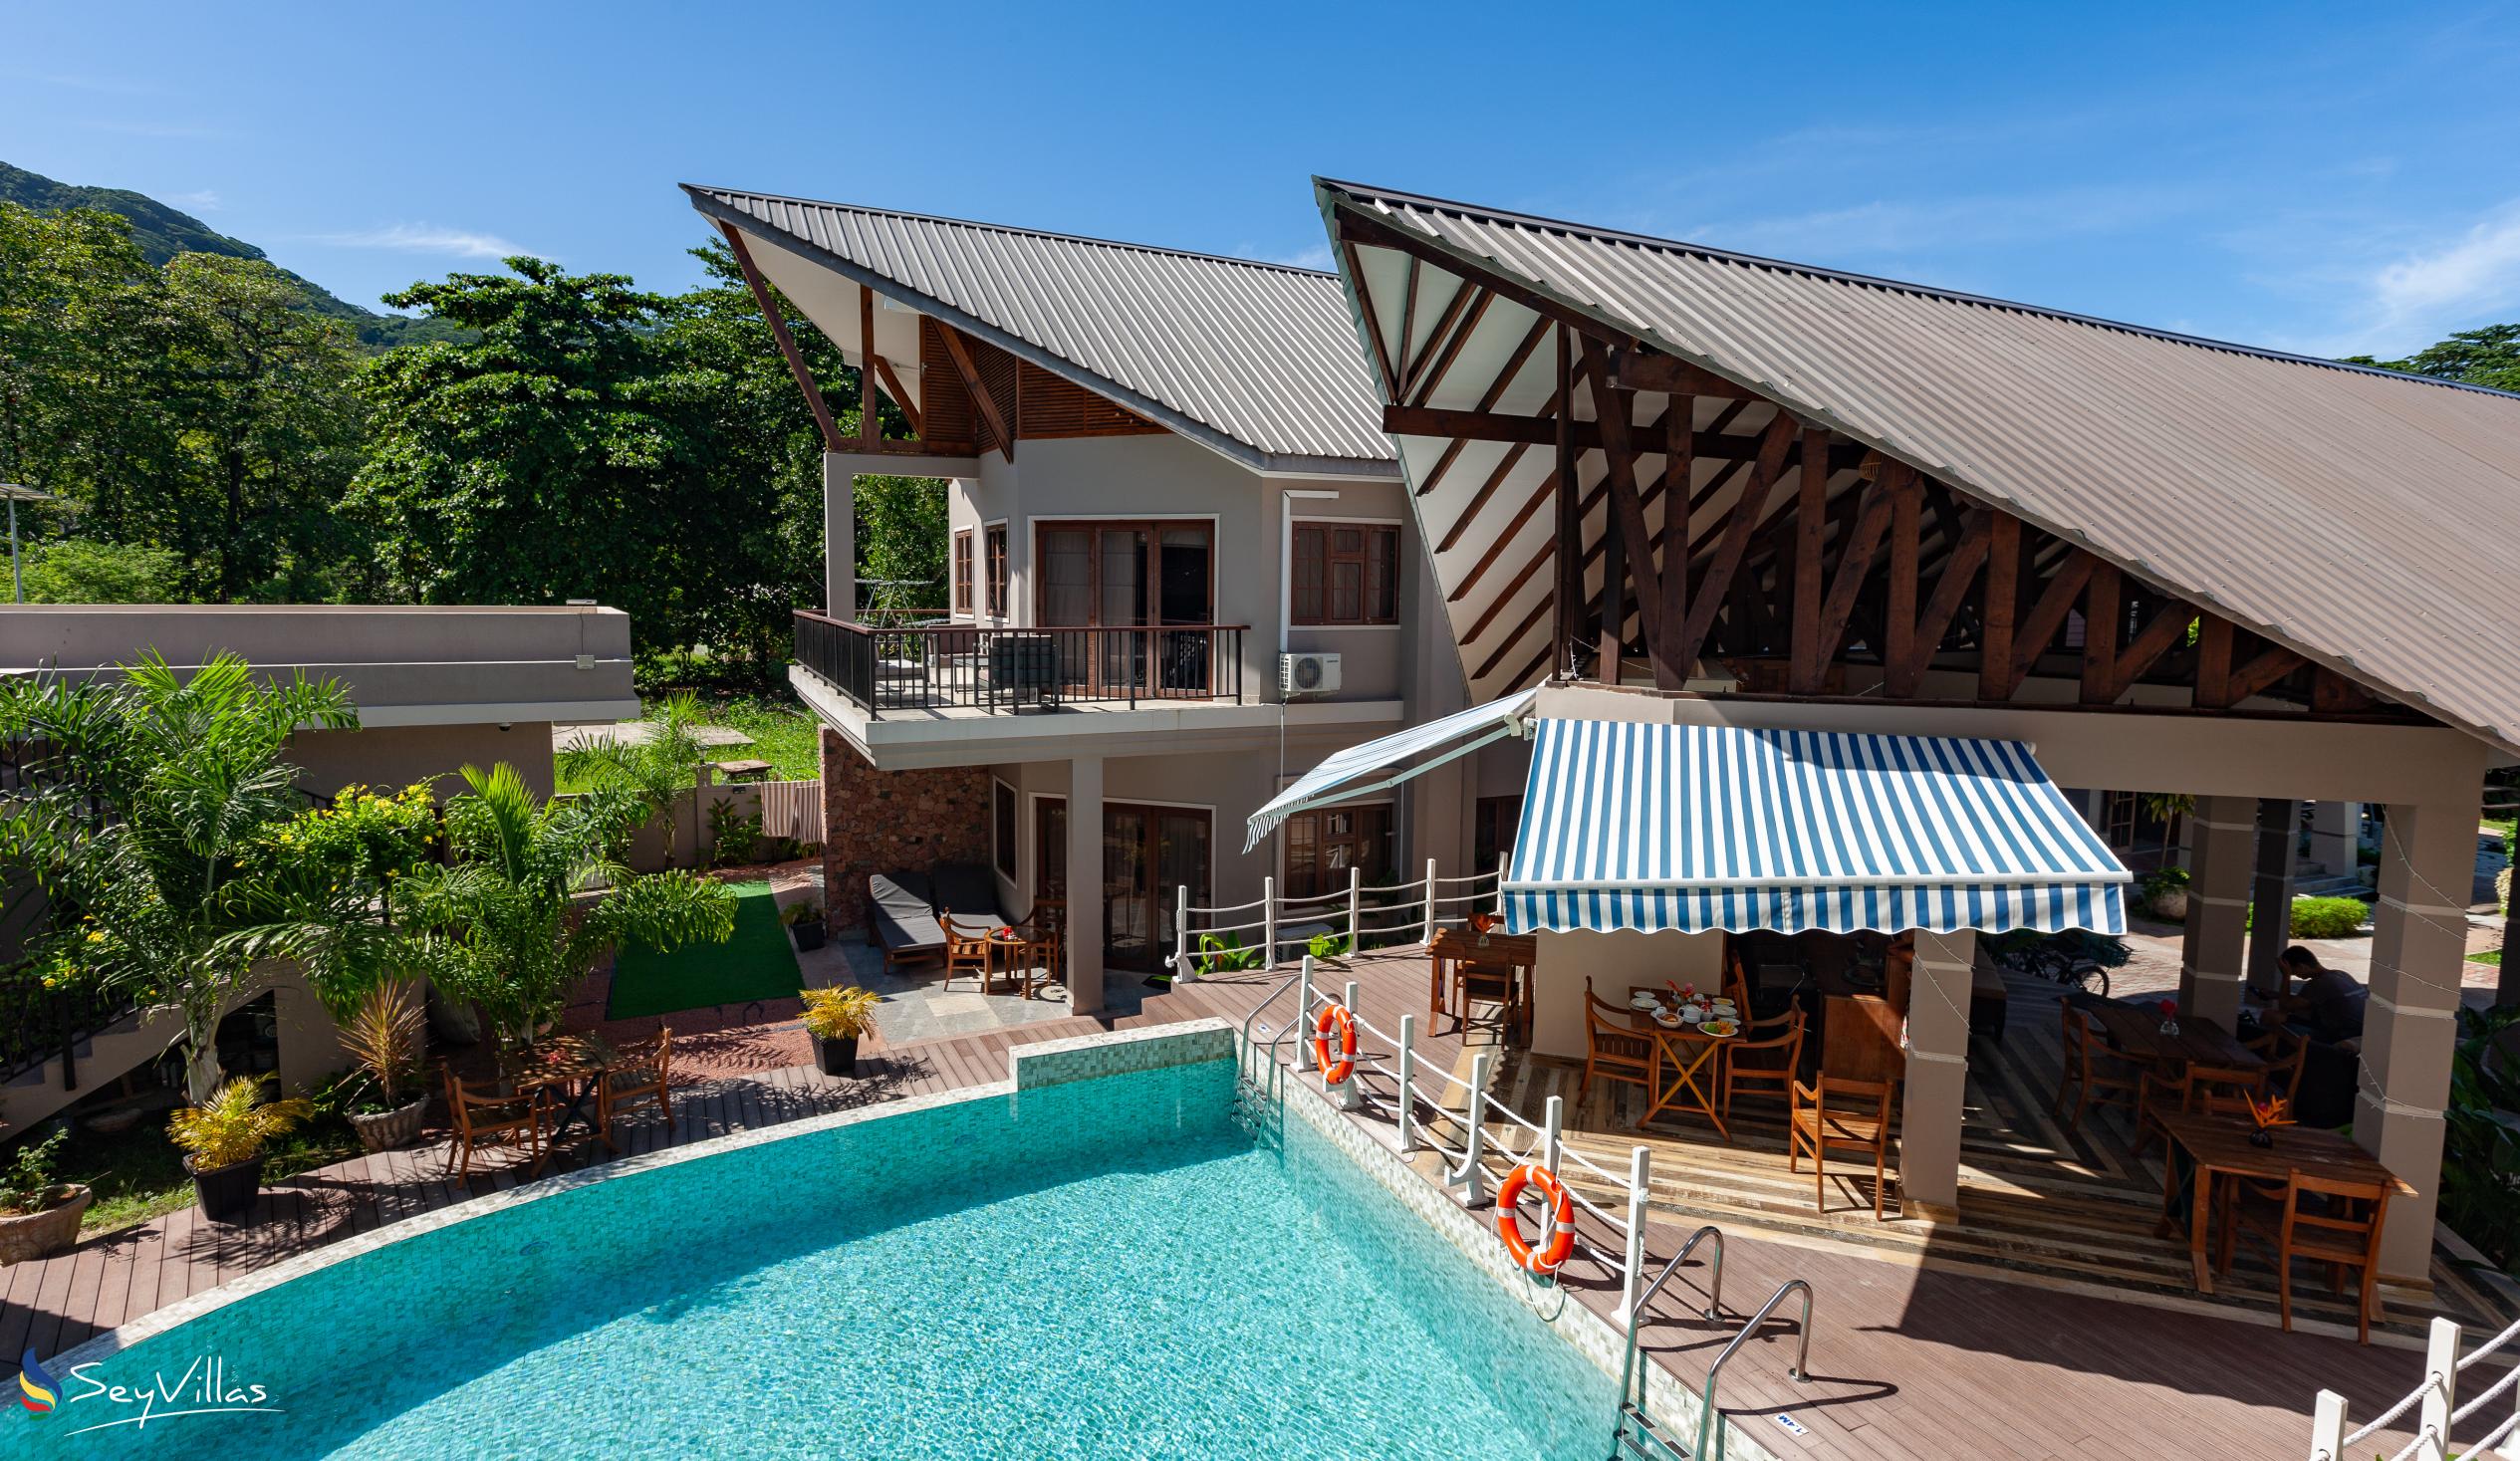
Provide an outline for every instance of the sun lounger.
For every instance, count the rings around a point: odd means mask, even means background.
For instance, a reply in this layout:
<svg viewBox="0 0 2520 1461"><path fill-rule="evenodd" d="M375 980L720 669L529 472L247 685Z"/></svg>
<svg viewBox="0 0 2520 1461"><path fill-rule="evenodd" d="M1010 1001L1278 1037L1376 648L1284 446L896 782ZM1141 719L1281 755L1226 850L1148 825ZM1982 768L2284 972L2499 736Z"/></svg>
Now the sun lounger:
<svg viewBox="0 0 2520 1461"><path fill-rule="evenodd" d="M945 932L935 916L933 890L928 878L916 872L871 874L869 881L869 942L882 946L887 971L899 963L942 958L946 942Z"/></svg>

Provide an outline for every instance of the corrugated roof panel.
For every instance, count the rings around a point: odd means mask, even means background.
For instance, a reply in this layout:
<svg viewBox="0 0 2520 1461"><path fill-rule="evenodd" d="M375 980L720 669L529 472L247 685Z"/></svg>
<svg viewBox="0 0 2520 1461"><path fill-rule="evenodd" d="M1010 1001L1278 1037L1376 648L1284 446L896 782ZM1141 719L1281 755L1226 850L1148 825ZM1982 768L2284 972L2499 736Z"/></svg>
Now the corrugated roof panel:
<svg viewBox="0 0 2520 1461"><path fill-rule="evenodd" d="M2520 745L2520 396L2095 321L2088 318L1335 182L1321 183L1326 204L1358 207L1791 406L2051 530L2509 748Z"/></svg>
<svg viewBox="0 0 2520 1461"><path fill-rule="evenodd" d="M698 207L744 227L763 228L880 277L917 303L921 298L968 316L1012 349L1018 341L1046 358L1039 363L1094 389L1115 388L1153 406L1159 420L1199 428L1240 446L1255 465L1353 462L1361 469L1387 471L1395 459L1336 274L984 224L686 184Z"/></svg>

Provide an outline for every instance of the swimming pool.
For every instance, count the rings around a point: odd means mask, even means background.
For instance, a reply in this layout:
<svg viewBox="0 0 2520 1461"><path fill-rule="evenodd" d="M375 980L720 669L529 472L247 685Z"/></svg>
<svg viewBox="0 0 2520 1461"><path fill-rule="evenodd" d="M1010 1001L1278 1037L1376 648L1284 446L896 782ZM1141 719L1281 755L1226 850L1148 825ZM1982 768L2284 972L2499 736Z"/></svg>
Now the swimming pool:
<svg viewBox="0 0 2520 1461"><path fill-rule="evenodd" d="M64 1401L51 1416L10 1415L9 1441L35 1436L38 1456L409 1458L603 1455L927 1457L1579 1457L1602 1450L1616 1385L1306 1122L1285 1118L1256 1138L1232 1120L1233 1065L1214 1060L883 1114L631 1173L455 1222L307 1273L150 1338L60 1383ZM186 1415L69 1435L140 1408L94 1392L94 1383L174 1383L195 1361L229 1395L260 1385L281 1413Z"/></svg>

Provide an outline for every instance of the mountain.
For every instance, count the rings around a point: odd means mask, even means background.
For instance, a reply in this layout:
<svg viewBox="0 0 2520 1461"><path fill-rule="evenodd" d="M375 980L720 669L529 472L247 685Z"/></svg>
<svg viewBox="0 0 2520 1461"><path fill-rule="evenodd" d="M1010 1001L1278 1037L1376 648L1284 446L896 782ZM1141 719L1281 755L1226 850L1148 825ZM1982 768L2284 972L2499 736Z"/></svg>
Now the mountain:
<svg viewBox="0 0 2520 1461"><path fill-rule="evenodd" d="M0 201L15 202L41 213L85 207L121 215L129 222L134 242L151 263L161 265L178 252L192 252L268 261L264 250L244 241L215 232L199 219L136 191L71 184L0 162ZM401 345L468 338L469 333L445 322L382 314L355 305L286 270L279 271L304 289L310 310L347 323L363 347L376 352Z"/></svg>

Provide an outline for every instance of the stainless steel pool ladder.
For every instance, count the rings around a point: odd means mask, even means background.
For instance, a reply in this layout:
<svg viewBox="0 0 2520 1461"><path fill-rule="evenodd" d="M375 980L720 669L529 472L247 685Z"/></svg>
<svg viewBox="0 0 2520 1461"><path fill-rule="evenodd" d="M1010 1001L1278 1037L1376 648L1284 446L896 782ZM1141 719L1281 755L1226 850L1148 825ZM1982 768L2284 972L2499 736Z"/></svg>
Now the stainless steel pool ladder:
<svg viewBox="0 0 2520 1461"><path fill-rule="evenodd" d="M1259 1055L1259 1063L1265 1071L1265 1086L1254 1075L1254 1026L1264 1012L1301 979L1301 968L1289 974L1247 1013L1241 1027L1238 1054L1238 1093L1248 1091L1254 1099L1275 1098L1281 1088L1282 1064L1277 1057L1277 1050L1288 1034L1302 1024L1302 1012L1275 1033Z"/></svg>
<svg viewBox="0 0 2520 1461"><path fill-rule="evenodd" d="M1638 1298L1628 1322L1620 1407L1609 1461L1642 1458L1646 1461L1703 1461L1723 1447L1716 1402L1718 1376L1725 1364L1790 1294L1799 1291L1804 1301L1797 1358L1789 1373L1798 1383L1807 1381L1813 1294L1809 1283L1799 1278L1784 1282L1734 1336L1709 1368L1703 1384L1699 1418L1693 1442L1683 1442L1652 1417L1647 1406L1648 1361L1639 1352L1639 1335L1645 1310L1700 1242L1711 1238L1715 1246L1708 1287L1708 1304L1700 1316L1711 1322L1720 1320L1723 1241L1720 1229L1708 1224L1695 1231Z"/></svg>

